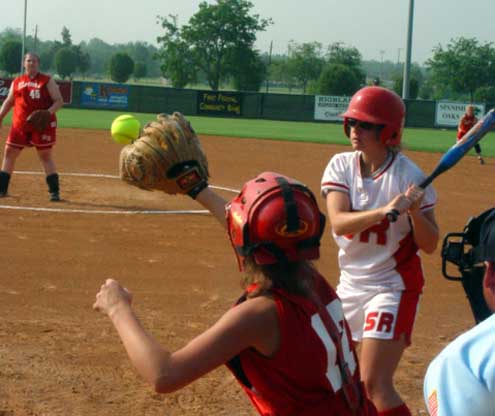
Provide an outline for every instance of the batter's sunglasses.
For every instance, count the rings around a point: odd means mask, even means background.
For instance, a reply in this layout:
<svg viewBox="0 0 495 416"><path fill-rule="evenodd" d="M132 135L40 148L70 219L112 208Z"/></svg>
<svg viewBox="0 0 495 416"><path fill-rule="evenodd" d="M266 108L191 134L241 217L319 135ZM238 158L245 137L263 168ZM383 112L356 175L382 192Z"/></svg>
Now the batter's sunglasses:
<svg viewBox="0 0 495 416"><path fill-rule="evenodd" d="M347 121L347 125L354 128L359 126L361 129L366 130L375 130L383 128L383 125L373 124L373 123L361 121L353 118L348 118Z"/></svg>

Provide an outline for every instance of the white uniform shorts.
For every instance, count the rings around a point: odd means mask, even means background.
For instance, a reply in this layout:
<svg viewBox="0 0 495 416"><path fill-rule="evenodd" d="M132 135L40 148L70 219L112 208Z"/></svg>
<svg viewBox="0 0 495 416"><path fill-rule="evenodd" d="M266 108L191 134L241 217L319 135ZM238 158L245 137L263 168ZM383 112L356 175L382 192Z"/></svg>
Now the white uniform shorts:
<svg viewBox="0 0 495 416"><path fill-rule="evenodd" d="M355 287L339 284L337 288L337 293L341 300L345 316L351 330L353 341L361 342L363 338L370 338L388 340L398 340L403 334L408 346L411 342L411 336L419 304L420 293L416 291L388 290L381 288L374 289Z"/></svg>

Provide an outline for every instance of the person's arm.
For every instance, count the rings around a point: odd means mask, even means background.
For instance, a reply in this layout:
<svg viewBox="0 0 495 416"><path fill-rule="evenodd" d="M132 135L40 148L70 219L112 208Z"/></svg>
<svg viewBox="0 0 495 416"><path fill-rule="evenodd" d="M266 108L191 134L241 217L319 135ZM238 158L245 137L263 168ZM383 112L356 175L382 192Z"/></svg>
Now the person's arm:
<svg viewBox="0 0 495 416"><path fill-rule="evenodd" d="M351 211L351 203L348 194L340 191L330 191L327 195L326 200L327 210L332 229L336 235L342 235L359 233L384 220L388 212L395 209L401 214L405 212L409 206L410 202L404 194L400 194L393 199L390 203L385 206L371 210L359 211Z"/></svg>
<svg viewBox="0 0 495 416"><path fill-rule="evenodd" d="M14 88L13 83L12 85L7 96L5 100L0 108L0 127L2 124L2 122L5 117L13 106L14 104Z"/></svg>
<svg viewBox="0 0 495 416"><path fill-rule="evenodd" d="M108 279L101 288L93 308L108 315L115 327L130 359L139 374L159 392L163 393L175 391L221 365L246 348L253 347L262 353L268 355L274 354L278 348L279 336L277 311L273 301L265 297L251 299L227 311L217 323L176 352L172 353L158 343L142 326L131 307L131 294L114 280Z"/></svg>
<svg viewBox="0 0 495 416"><path fill-rule="evenodd" d="M225 229L227 226L226 221L225 208L227 201L222 197L212 190L211 187L207 187L197 195L196 200L204 207L209 210L212 214L221 224Z"/></svg>
<svg viewBox="0 0 495 416"><path fill-rule="evenodd" d="M410 212L409 215L411 219L413 230L414 240L416 244L420 249L428 254L430 254L434 252L437 246L439 237L439 230L435 218L433 209L423 212L419 210L414 212Z"/></svg>
<svg viewBox="0 0 495 416"><path fill-rule="evenodd" d="M61 94L58 86L53 78L50 78L49 82L47 84L47 89L51 98L53 102L51 106L47 110L52 114L56 113L63 105L63 98Z"/></svg>
<svg viewBox="0 0 495 416"><path fill-rule="evenodd" d="M405 193L411 201L413 201L408 210L408 214L411 220L413 229L414 240L418 248L429 254L433 253L437 247L439 236L439 229L436 222L433 209L422 211L421 206L424 196L424 190L412 184Z"/></svg>

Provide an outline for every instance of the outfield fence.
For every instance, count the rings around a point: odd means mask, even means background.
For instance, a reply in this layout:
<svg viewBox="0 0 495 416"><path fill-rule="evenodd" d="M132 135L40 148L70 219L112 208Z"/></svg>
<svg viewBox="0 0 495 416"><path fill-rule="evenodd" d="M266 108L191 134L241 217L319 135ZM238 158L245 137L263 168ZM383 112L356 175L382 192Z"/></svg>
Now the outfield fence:
<svg viewBox="0 0 495 416"><path fill-rule="evenodd" d="M154 113L179 111L187 115L211 116L310 122L340 122L337 116L347 104L347 97L330 97L307 95L261 93L251 92L236 92L184 89L153 86L141 86L121 84L73 81L69 103L65 107L119 110L129 112ZM455 128L455 122L462 113L465 103L447 103L428 100L405 100L407 110L406 127L436 128L434 127ZM452 109L450 116L452 123L439 123L438 113L441 104ZM495 106L495 103L478 103L477 107L486 111ZM329 111L324 111L327 105ZM324 107L317 108L320 104Z"/></svg>

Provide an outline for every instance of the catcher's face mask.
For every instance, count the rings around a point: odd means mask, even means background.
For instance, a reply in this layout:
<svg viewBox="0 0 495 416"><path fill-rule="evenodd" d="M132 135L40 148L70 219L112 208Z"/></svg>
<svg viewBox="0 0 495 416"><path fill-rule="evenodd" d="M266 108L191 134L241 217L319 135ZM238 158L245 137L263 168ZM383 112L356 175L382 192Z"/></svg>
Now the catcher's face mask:
<svg viewBox="0 0 495 416"><path fill-rule="evenodd" d="M451 276L447 272L447 263L452 263L457 266L462 275L465 271L477 266L482 266L484 261L495 261L495 207L475 217L470 218L462 233L450 233L445 236L442 248L442 270L443 274L447 279L454 280L461 280L462 277Z"/></svg>
<svg viewBox="0 0 495 416"><path fill-rule="evenodd" d="M254 179L246 183L237 197L233 199L227 207L226 217L229 235L237 257L240 270L244 270L245 258L252 255L256 263L262 265L287 261L310 260L319 258L319 245L325 222L325 218L319 210L314 196L306 186L288 177L272 172L264 172Z"/></svg>
<svg viewBox="0 0 495 416"><path fill-rule="evenodd" d="M495 208L486 218L483 223L481 227L480 239L480 243L477 254L482 261L495 262Z"/></svg>
<svg viewBox="0 0 495 416"><path fill-rule="evenodd" d="M495 251L495 208L486 211L476 217L470 218L462 233L448 233L444 239L442 250L442 273L448 280L460 280L472 310L476 323L480 322L492 315L492 311L495 310L495 271L494 267ZM451 276L447 271L447 263L451 263L457 266L460 276Z"/></svg>

